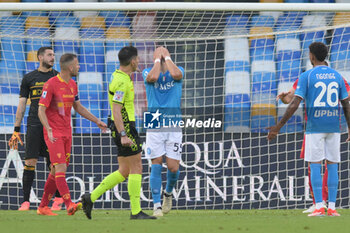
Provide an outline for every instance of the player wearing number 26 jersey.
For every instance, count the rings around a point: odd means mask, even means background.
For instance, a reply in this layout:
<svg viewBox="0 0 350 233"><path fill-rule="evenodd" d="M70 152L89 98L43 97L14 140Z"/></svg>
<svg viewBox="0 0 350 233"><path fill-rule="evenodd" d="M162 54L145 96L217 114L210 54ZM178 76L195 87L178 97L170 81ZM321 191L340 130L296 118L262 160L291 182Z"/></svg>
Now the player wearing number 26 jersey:
<svg viewBox="0 0 350 233"><path fill-rule="evenodd" d="M328 199L328 188L327 184L328 176L327 164L325 164L325 166L322 185L322 196L324 203L326 203ZM315 210L316 206L315 200L314 198L312 186L311 181L311 173L310 166L308 166L308 171L309 183L310 193L312 197L313 201L313 205L308 208L307 210L303 211L303 213L311 213ZM299 79L297 79L294 83L291 89L287 94L287 95L291 95L286 98L286 97L283 92L279 97L284 103L294 96L295 91L297 88L298 83ZM300 154L300 158L304 159L305 157L305 136L304 138ZM350 87L347 81L343 78L346 89L349 95L350 89ZM305 120L307 120L307 113L305 113ZM328 66L328 64L325 60L325 64L323 64Z"/></svg>
<svg viewBox="0 0 350 233"><path fill-rule="evenodd" d="M341 216L336 212L335 207L338 185L338 164L340 161L340 144L339 101L341 102L348 125L348 130L350 133L350 107L345 83L341 75L336 71L324 65L324 61L328 54L328 50L326 45L320 42L314 42L309 47L309 56L314 68L304 73L300 76L294 97L281 120L275 126L271 127L268 136L269 140L273 139L281 128L296 111L303 98L306 104L307 120L305 135L305 161L310 162L311 180L317 209L307 216L325 216L325 209L322 200L322 183L321 168L323 160L327 161L328 177L328 201L329 199L327 214L330 216Z"/></svg>
<svg viewBox="0 0 350 233"><path fill-rule="evenodd" d="M341 75L336 71L326 66L316 66L316 67L302 74L299 79L295 95L305 99L307 115L306 134L315 133L340 133L339 114L339 101L347 98L348 96L344 81ZM309 88L311 86L314 88Z"/></svg>

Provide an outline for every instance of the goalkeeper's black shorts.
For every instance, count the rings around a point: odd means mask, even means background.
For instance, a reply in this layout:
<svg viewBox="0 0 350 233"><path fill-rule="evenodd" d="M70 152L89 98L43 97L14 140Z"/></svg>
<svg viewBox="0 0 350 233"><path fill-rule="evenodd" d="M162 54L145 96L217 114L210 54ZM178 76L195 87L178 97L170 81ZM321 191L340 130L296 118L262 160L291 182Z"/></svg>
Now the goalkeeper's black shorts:
<svg viewBox="0 0 350 233"><path fill-rule="evenodd" d="M49 154L47 146L44 139L43 130L43 126L41 125L31 125L33 126L28 125L27 128L25 144L25 155L24 159L38 159L39 156L48 158L47 159L48 162L49 160Z"/></svg>
<svg viewBox="0 0 350 233"><path fill-rule="evenodd" d="M141 152L142 150L142 145L141 140L136 129L135 122L131 122L127 123L124 123L125 133L126 131L127 137L128 137L132 140L134 144L130 147L128 147L122 146L121 142L121 138L114 125L113 123L110 127L111 129L111 134L115 143L117 147L118 152L118 156L130 156L135 155Z"/></svg>

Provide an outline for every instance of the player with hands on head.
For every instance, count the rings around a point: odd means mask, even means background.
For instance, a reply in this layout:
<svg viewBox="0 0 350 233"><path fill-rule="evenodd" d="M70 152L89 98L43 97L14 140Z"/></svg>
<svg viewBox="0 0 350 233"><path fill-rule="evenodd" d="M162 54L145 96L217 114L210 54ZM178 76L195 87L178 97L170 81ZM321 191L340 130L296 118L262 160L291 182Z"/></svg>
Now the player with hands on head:
<svg viewBox="0 0 350 233"><path fill-rule="evenodd" d="M159 129L147 129L146 136L146 158L151 160L150 186L153 200L154 216L160 217L169 212L172 207L172 191L179 177L179 166L181 158L182 138L182 131L180 127L163 128L161 125ZM175 122L181 120L181 108L182 80L184 76L184 69L173 62L168 51L165 47L158 47L154 52L154 63L152 68L148 68L143 71L143 76L145 83L148 106L148 112L159 112L164 116L175 116L170 119ZM167 167L167 179L166 188L163 192L163 205L161 205L162 174L162 165L165 156Z"/></svg>

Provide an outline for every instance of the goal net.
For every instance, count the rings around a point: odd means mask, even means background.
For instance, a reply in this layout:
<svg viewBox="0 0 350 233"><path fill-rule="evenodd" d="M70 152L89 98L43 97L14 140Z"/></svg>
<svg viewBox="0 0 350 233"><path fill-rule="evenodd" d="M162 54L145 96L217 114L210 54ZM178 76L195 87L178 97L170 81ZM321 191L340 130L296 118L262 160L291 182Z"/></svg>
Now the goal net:
<svg viewBox="0 0 350 233"><path fill-rule="evenodd" d="M68 52L78 54L80 69L77 81L81 103L95 115L105 121L110 113L107 97L107 90L111 75L119 66L117 54L123 46L132 45L139 49L140 71L153 66L153 52L157 46L165 46L169 51L174 62L185 69L182 96L182 114L192 123L183 128L182 160L180 168L181 174L174 192L174 209L233 209L270 208L304 208L312 204L306 163L300 157L305 120L303 105L281 131L277 139L269 143L266 138L266 128L275 124L285 112L286 105L275 99L278 93L289 90L300 74L312 67L308 59L308 45L316 40L326 43L329 49L328 63L350 81L349 45L350 33L350 6L343 4L266 4L150 3L122 4L116 3L32 4L12 4L2 3L0 14L0 201L1 209L17 209L22 201L22 180L24 147L20 146L18 151L10 151L7 143L13 131L20 86L23 75L39 67L35 52L42 46L53 46L56 58L55 69L60 70L58 62L61 55ZM73 200L78 200L83 193L92 191L109 173L118 169L116 148L109 134L102 134L96 125L74 113L72 122L73 128L73 144L71 162L67 172L67 178ZM345 132L342 136L339 191L337 205L344 208L349 207L349 171L348 146L345 142ZM107 208L129 209L129 201L126 181L104 194L95 204L95 208ZM141 136L145 137L144 116L147 106L144 81L139 71L133 74L135 97L137 126ZM48 171L43 160L39 159L31 196L32 208L39 203ZM150 166L143 153L143 180L141 198L143 208L152 208L149 184ZM22 139L26 131L26 117L21 127ZM163 189L167 179L163 168ZM343 116L341 128L346 129L346 124Z"/></svg>

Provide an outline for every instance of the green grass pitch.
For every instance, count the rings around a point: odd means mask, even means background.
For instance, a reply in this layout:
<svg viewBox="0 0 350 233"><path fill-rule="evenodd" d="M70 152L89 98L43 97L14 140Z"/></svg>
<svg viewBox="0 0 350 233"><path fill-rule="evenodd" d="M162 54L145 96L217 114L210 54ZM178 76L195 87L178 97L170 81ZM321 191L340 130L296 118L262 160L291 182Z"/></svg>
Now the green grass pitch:
<svg viewBox="0 0 350 233"><path fill-rule="evenodd" d="M129 220L129 211L111 210L93 210L93 220L88 220L85 216L82 211L78 212L73 216L67 216L65 211L58 211L59 216L38 216L34 210L25 212L1 210L0 213L0 232L7 233L88 233L125 233L129 232L144 233L156 233L160 232L165 233L195 233L246 232L262 233L266 232L270 233L279 232L283 233L288 232L294 233L305 232L320 232L335 233L350 232L350 214L349 210L338 210L342 217L325 217L309 218L306 214L302 214L302 210L197 210L173 210L167 215L156 220ZM146 211L148 214L152 211Z"/></svg>

